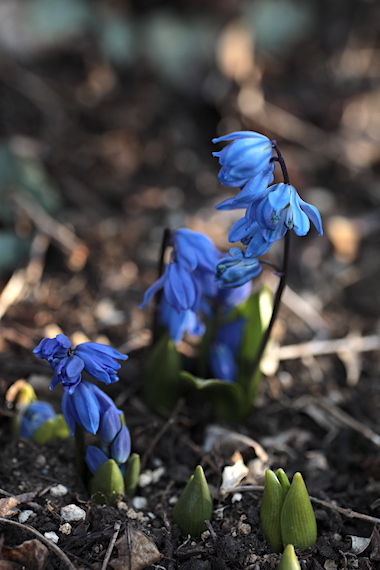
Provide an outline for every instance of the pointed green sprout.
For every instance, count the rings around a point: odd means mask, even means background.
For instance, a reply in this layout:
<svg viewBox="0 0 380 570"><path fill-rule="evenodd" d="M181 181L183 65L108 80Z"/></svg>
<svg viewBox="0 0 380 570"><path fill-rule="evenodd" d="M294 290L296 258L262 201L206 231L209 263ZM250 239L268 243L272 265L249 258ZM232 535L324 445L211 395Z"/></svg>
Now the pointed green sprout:
<svg viewBox="0 0 380 570"><path fill-rule="evenodd" d="M120 495L124 495L125 489L123 476L117 463L113 459L109 459L100 465L91 479L89 485L90 494L98 504L103 504L112 505Z"/></svg>
<svg viewBox="0 0 380 570"><path fill-rule="evenodd" d="M125 496L131 497L135 494L136 488L138 484L141 468L141 463L139 454L134 453L130 455L128 460L127 469L124 477L125 491Z"/></svg>
<svg viewBox="0 0 380 570"><path fill-rule="evenodd" d="M190 478L173 511L173 517L174 521L178 526L183 534L195 537L199 536L207 527L205 521L211 519L212 513L212 501L208 485L202 467L198 465L195 470L194 474Z"/></svg>
<svg viewBox="0 0 380 570"><path fill-rule="evenodd" d="M285 498L281 513L281 524L282 538L284 546L292 544L297 548L301 548L311 546L316 542L317 536L317 531L316 520L307 489L301 473L297 472L294 476L288 492Z"/></svg>
<svg viewBox="0 0 380 570"><path fill-rule="evenodd" d="M286 545L291 544L298 548L310 546L316 542L317 534L316 520L307 490L301 474L297 472L294 476L291 485L283 469L279 469L276 473L270 470L266 470L263 500L260 512L261 526L265 537L271 549L276 552L280 552Z"/></svg>
<svg viewBox="0 0 380 570"><path fill-rule="evenodd" d="M294 547L292 544L288 544L285 548L283 553L279 564L276 570L301 570L300 564L295 553Z"/></svg>

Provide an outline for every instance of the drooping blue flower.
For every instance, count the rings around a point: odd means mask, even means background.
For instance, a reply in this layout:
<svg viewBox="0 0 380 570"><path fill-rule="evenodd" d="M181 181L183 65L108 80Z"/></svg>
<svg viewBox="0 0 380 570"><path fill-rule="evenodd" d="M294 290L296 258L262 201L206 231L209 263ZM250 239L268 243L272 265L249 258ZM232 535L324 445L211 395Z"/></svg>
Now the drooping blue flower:
<svg viewBox="0 0 380 570"><path fill-rule="evenodd" d="M316 207L302 200L293 186L283 183L278 183L269 188L270 191L264 199L251 207L246 216L252 221L256 221L262 229L262 235L268 241L272 242L282 238L288 230L294 229L295 233L300 236L306 235L310 228L310 221L314 224L320 236L323 234L322 223L320 213Z"/></svg>
<svg viewBox="0 0 380 570"><path fill-rule="evenodd" d="M84 369L95 378L107 384L117 382L119 379L116 372L121 368L121 366L116 359L123 360L127 360L128 356L122 354L118 351L110 346L98 343L88 342L78 345L72 352L84 362Z"/></svg>
<svg viewBox="0 0 380 570"><path fill-rule="evenodd" d="M47 420L56 418L56 414L53 408L49 403L41 401L34 401L23 411L20 426L20 437L32 438L34 434Z"/></svg>
<svg viewBox="0 0 380 570"><path fill-rule="evenodd" d="M70 341L67 336L62 334L58 334L54 339L46 338L42 339L38 346L33 350L33 354L39 358L47 360L51 365L54 368L57 363L62 359L69 356L69 352L71 345Z"/></svg>
<svg viewBox="0 0 380 570"><path fill-rule="evenodd" d="M98 434L101 441L108 445L111 444L119 432L121 428L121 422L120 415L123 413L117 409L115 405L110 406L101 414L99 427Z"/></svg>
<svg viewBox="0 0 380 570"><path fill-rule="evenodd" d="M99 448L90 444L86 449L85 459L88 466L93 475L101 465L110 458Z"/></svg>
<svg viewBox="0 0 380 570"><path fill-rule="evenodd" d="M98 343L85 342L72 349L70 341L65 335L60 334L55 338L51 339L47 338L43 339L33 352L38 358L47 359L54 371L54 375L50 387L51 391L61 381L64 389L64 390L72 394L81 381L82 377L81 373L84 369L95 378L107 384L118 381L117 372L121 366L116 359L121 360L127 360L128 356L122 354L110 346Z"/></svg>
<svg viewBox="0 0 380 570"><path fill-rule="evenodd" d="M100 392L102 391L95 386L87 381L81 381L77 386L74 392L70 393L68 391L64 391L61 402L62 412L73 436L75 432L75 424L80 424L88 433L96 434L99 428L100 416L100 411L103 404L97 397L97 393L92 389L95 388Z"/></svg>
<svg viewBox="0 0 380 570"><path fill-rule="evenodd" d="M256 221L251 221L245 216L234 223L230 230L228 238L231 243L239 241L248 246L245 251L246 257L258 257L265 254L270 249L272 242L265 239L263 235L262 229Z"/></svg>
<svg viewBox="0 0 380 570"><path fill-rule="evenodd" d="M256 258L245 256L244 252L238 248L232 248L230 251L230 256L223 257L219 262L216 268L216 281L219 287L236 287L244 284L258 275L262 269L260 263Z"/></svg>
<svg viewBox="0 0 380 570"><path fill-rule="evenodd" d="M196 313L189 309L180 313L175 309L169 305L165 298L163 297L160 302L158 323L166 327L173 342L178 343L180 342L185 334L186 333L193 336L202 336L205 330L205 325L200 320Z"/></svg>
<svg viewBox="0 0 380 570"><path fill-rule="evenodd" d="M84 368L84 363L82 359L74 355L66 357L54 364L54 374L49 389L53 390L56 385L61 382L64 389L66 391L70 394L72 394L80 383L82 379L81 373Z"/></svg>
<svg viewBox="0 0 380 570"><path fill-rule="evenodd" d="M274 168L274 162L270 162L263 171L247 181L236 197L227 199L215 207L219 210L232 210L246 208L251 204L260 200L266 196L268 192L268 186L273 183L274 178L273 174Z"/></svg>
<svg viewBox="0 0 380 570"><path fill-rule="evenodd" d="M212 275L220 253L208 237L200 233L185 229L180 229L173 232L173 249L171 261L166 267L162 275L145 293L143 301L140 307L145 307L154 294L163 288L163 294L168 304L180 313L189 309L198 312L202 295L208 294L203 289L202 284Z"/></svg>
<svg viewBox="0 0 380 570"><path fill-rule="evenodd" d="M131 448L131 440L129 431L127 427L123 425L114 439L111 443L110 448L110 454L111 458L115 460L119 464L124 464L128 459L130 454Z"/></svg>
<svg viewBox="0 0 380 570"><path fill-rule="evenodd" d="M227 344L219 343L216 342L211 345L209 352L209 364L211 372L213 378L219 379L228 382L232 382L236 381L238 369L236 360L230 348Z"/></svg>
<svg viewBox="0 0 380 570"><path fill-rule="evenodd" d="M224 136L212 139L212 143L217 143L227 141L234 141L218 152L214 152L213 155L219 158L219 162L222 167L218 175L220 182L224 185L232 187L241 187L250 180L266 170L272 157L272 143L266 136L250 131L237 131Z"/></svg>

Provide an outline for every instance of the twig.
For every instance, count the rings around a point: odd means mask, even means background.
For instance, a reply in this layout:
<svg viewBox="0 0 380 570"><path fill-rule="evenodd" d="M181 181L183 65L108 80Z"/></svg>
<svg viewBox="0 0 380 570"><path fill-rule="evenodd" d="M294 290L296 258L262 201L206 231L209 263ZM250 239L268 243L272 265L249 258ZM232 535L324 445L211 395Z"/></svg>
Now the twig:
<svg viewBox="0 0 380 570"><path fill-rule="evenodd" d="M281 361L302 358L310 356L333 354L345 351L363 352L372 351L380 349L380 335L371 335L364 337L359 336L353 337L348 337L341 339L314 341L293 345L283 346L272 350L274 355Z"/></svg>
<svg viewBox="0 0 380 570"><path fill-rule="evenodd" d="M69 263L71 268L78 270L82 268L87 261L88 253L88 248L69 228L61 224L47 213L45 209L36 202L30 195L20 190L13 192L9 197L33 222L40 232L52 238L65 253L69 255Z"/></svg>
<svg viewBox="0 0 380 570"><path fill-rule="evenodd" d="M24 530L25 532L29 532L35 535L42 542L56 554L67 566L68 570L75 570L75 568L68 557L64 554L62 550L58 547L51 541L34 528L28 525L22 524L12 520L0 517L0 523L9 524L15 526L20 529Z"/></svg>
<svg viewBox="0 0 380 570"><path fill-rule="evenodd" d="M352 510L337 506L325 501L309 495L311 501L327 508L338 512L342 514L348 518L355 518L367 521L376 524L380 524L380 518L375 517L357 512ZM264 486L254 485L244 485L235 487L227 488L224 491L225 494L242 492L255 491L264 492Z"/></svg>
<svg viewBox="0 0 380 570"><path fill-rule="evenodd" d="M117 521L114 526L114 533L111 539L104 559L101 568L101 570L106 570L109 560L111 556L112 552L120 531L121 525L120 521Z"/></svg>

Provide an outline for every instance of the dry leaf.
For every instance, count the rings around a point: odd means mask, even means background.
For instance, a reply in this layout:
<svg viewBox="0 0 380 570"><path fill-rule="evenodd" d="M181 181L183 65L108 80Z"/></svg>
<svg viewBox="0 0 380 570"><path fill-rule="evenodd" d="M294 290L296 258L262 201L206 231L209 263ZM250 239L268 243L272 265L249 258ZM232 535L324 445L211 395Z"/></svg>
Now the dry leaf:
<svg viewBox="0 0 380 570"><path fill-rule="evenodd" d="M35 538L31 540L25 541L21 544L15 547L10 548L10 547L3 546L1 552L1 557L6 560L0 561L0 570L8 570L8 569L21 567L27 570L41 570L44 568L48 552L48 548ZM2 566L3 562L9 562L15 566Z"/></svg>
<svg viewBox="0 0 380 570"><path fill-rule="evenodd" d="M6 497L8 498L4 498L0 499L0 515L1 517L5 517L11 509L18 505L19 501L14 497Z"/></svg>
<svg viewBox="0 0 380 570"><path fill-rule="evenodd" d="M220 448L223 452L230 453L231 457L235 451L240 451L252 448L255 452L258 458L265 464L269 463L269 456L261 445L250 437L216 425L212 425L207 428L205 441L203 447L204 452L209 452L216 447Z"/></svg>
<svg viewBox="0 0 380 570"><path fill-rule="evenodd" d="M234 463L232 466L226 466L223 470L222 479L222 483L219 491L223 494L225 490L239 485L243 478L247 475L249 471L247 467L244 463L243 459L240 453L236 452L233 457Z"/></svg>
<svg viewBox="0 0 380 570"><path fill-rule="evenodd" d="M362 537L353 535L349 535L348 537L351 541L351 547L349 551L357 555L360 554L365 551L368 547L371 541L371 537Z"/></svg>
<svg viewBox="0 0 380 570"><path fill-rule="evenodd" d="M118 557L108 563L115 570L141 570L161 559L163 555L158 550L155 544L142 532L128 526L125 533L118 539L115 545L118 551Z"/></svg>

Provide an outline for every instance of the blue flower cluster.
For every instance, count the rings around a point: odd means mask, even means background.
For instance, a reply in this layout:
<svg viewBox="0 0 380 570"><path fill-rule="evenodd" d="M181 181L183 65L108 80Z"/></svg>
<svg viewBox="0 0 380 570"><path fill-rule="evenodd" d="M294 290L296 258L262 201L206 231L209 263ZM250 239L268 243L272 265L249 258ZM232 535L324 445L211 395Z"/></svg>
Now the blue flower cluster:
<svg viewBox="0 0 380 570"><path fill-rule="evenodd" d="M125 360L129 357L122 354L111 347L103 344L88 342L80 344L75 348L71 348L71 343L67 336L59 333L54 339L44 338L33 351L37 357L48 361L54 371L54 375L50 387L51 391L60 381L66 393L73 394L81 382L83 369L96 379L108 384L113 383L118 381L117 372L121 366L116 359L121 360Z"/></svg>
<svg viewBox="0 0 380 570"><path fill-rule="evenodd" d="M298 236L307 235L311 221L321 236L323 232L320 213L314 206L302 200L293 186L288 183L273 183L274 178L273 174L275 163L280 158L273 155L274 148L278 152L276 143L261 134L249 131L238 131L225 136L213 139L214 143L233 141L221 151L212 154L219 158L221 167L218 177L222 184L232 187L241 187L240 191L236 197L224 201L217 208L221 210L246 209L245 215L232 226L228 238L231 243L241 241L246 247L244 252L233 247L229 254L218 262L216 274L217 282L220 286L231 287L244 283L256 276L260 271L260 265L256 258L266 253L274 242L284 237L288 230L293 229Z"/></svg>
<svg viewBox="0 0 380 570"><path fill-rule="evenodd" d="M111 398L95 385L82 379L82 370L86 371L96 379L108 384L113 383L119 380L117 373L121 366L117 360L126 360L128 357L109 346L97 343L85 342L72 349L70 341L64 334L58 334L54 339L44 338L33 351L36 356L49 362L54 372L50 387L51 391L60 381L63 387L62 408L63 415L73 435L76 424L80 425L89 433L99 435L101 447L89 446L86 453L86 460L91 471L95 472L96 468L107 459L112 458L121 466L125 465L130 454L131 446L130 434L127 427L121 423L121 411L117 409Z"/></svg>
<svg viewBox="0 0 380 570"><path fill-rule="evenodd" d="M52 406L46 402L36 400L28 405L22 414L21 419L19 434L21 437L32 438L34 434L47 420L56 418L55 412Z"/></svg>

